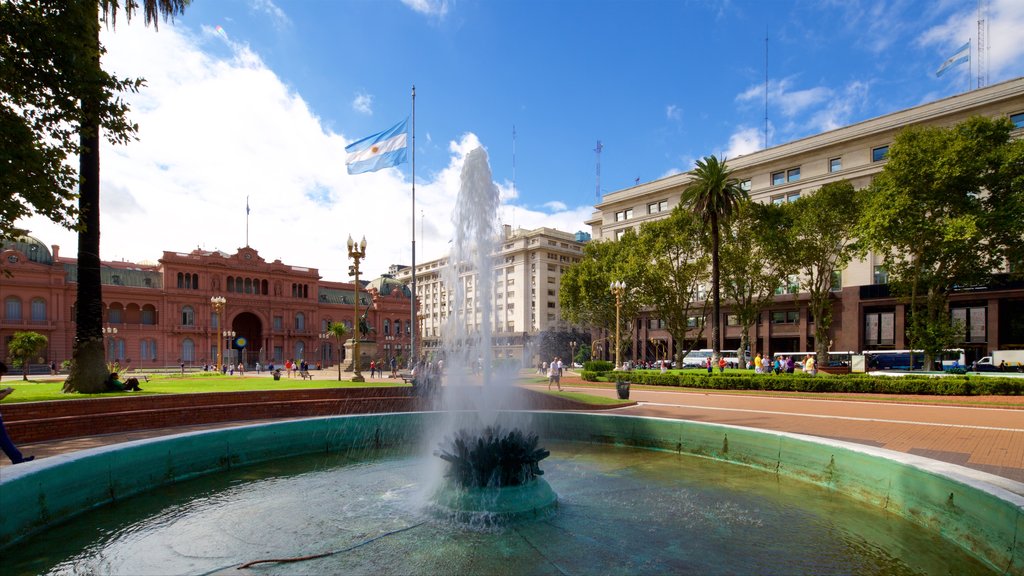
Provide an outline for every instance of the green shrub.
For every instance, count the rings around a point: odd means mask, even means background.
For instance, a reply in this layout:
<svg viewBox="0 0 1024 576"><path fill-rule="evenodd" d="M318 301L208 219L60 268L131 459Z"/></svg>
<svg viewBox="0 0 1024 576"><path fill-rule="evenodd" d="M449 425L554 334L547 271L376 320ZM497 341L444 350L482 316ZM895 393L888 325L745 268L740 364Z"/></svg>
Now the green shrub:
<svg viewBox="0 0 1024 576"><path fill-rule="evenodd" d="M583 368L584 371L590 371L599 373L610 372L613 368L613 363L609 361L597 360L591 360L584 363Z"/></svg>
<svg viewBox="0 0 1024 576"><path fill-rule="evenodd" d="M595 382L599 381L600 374L598 372L587 370L583 370L579 373L581 374L581 379L588 382Z"/></svg>

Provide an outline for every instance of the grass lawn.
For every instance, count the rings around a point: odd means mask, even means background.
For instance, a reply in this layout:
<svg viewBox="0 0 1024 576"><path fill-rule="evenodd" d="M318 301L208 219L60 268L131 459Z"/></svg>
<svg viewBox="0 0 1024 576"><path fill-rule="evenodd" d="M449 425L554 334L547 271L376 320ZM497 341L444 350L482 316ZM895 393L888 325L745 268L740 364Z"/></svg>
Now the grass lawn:
<svg viewBox="0 0 1024 576"><path fill-rule="evenodd" d="M11 386L16 391L2 400L3 403L99 398L116 396L244 391L352 387L375 387L408 386L400 380L396 382L366 382L358 383L345 380L327 379L305 380L296 378L274 381L269 375L264 377L242 377L216 374L205 374L200 376L160 375L150 376L149 382L140 381L142 392L108 392L100 394L66 394L61 391L64 382L30 381L5 379L0 387Z"/></svg>
<svg viewBox="0 0 1024 576"><path fill-rule="evenodd" d="M584 403L598 405L603 405L622 404L630 401L616 398L592 395L578 392L542 391L544 393Z"/></svg>

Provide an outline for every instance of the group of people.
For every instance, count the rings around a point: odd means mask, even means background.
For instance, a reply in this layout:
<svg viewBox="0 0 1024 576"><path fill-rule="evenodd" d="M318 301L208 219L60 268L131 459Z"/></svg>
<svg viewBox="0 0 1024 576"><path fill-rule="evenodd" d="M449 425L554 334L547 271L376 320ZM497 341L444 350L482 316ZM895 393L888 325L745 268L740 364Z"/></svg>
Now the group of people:
<svg viewBox="0 0 1024 576"><path fill-rule="evenodd" d="M763 357L759 354L756 355L752 363L756 374L771 374L794 373L796 369L796 362L793 356L778 356L773 359L767 352ZM803 372L810 375L817 375L818 368L815 355L810 354L805 356L802 362Z"/></svg>
<svg viewBox="0 0 1024 576"><path fill-rule="evenodd" d="M392 357L387 364L382 360L370 361L370 377L383 377L385 367L390 368L390 378L398 378L398 362L396 357Z"/></svg>

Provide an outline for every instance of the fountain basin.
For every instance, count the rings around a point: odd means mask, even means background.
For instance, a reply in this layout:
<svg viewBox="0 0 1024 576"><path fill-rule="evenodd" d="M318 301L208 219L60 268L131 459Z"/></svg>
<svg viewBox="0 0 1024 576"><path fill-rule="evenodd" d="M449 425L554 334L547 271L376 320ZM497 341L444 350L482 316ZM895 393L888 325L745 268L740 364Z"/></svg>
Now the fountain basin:
<svg viewBox="0 0 1024 576"><path fill-rule="evenodd" d="M433 494L433 512L441 517L453 519L458 522L473 524L490 525L541 518L553 512L557 505L557 496L547 481L543 478L538 477L524 485L503 487L465 488L446 484Z"/></svg>
<svg viewBox="0 0 1024 576"><path fill-rule="evenodd" d="M996 476L919 457L837 441L825 441L804 436L685 421L586 414L539 412L513 414L515 418L531 420L531 428L545 440L612 444L701 456L771 472L780 482L805 481L900 516L952 542L998 573L1022 573L1024 550L1017 541L1024 528L1024 485ZM60 456L5 469L0 488L5 502L19 502L0 515L0 542L7 546L83 511L185 479L297 454L338 453L358 449L372 449L384 454L397 447L419 446L424 430L437 426L446 416L440 413L404 413L398 414L320 418L185 434L122 444Z"/></svg>

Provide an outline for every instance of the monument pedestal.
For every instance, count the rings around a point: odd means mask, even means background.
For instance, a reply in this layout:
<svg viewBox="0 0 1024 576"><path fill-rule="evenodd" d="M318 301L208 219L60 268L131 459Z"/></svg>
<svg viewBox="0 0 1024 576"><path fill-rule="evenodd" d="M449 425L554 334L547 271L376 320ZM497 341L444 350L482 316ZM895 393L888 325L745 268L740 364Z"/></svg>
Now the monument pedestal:
<svg viewBox="0 0 1024 576"><path fill-rule="evenodd" d="M359 345L360 352L359 367L360 371L368 371L370 362L376 355L377 349L377 345L375 341L360 340ZM346 364L343 369L347 372L354 372L354 362L355 358L354 349L354 339L349 339L344 345L346 356Z"/></svg>

